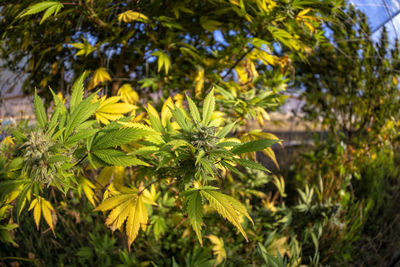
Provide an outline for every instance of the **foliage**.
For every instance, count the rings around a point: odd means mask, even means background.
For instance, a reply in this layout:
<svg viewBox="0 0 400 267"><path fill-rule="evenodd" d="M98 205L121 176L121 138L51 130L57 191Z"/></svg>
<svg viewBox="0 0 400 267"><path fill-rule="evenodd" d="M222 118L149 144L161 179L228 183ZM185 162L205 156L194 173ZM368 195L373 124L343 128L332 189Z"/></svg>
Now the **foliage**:
<svg viewBox="0 0 400 267"><path fill-rule="evenodd" d="M287 186L287 191L292 192L304 186L309 189L300 195L309 202L333 208L332 211L325 210L325 214L333 213L334 217L325 224L318 238L319 242L320 260L336 266L351 265L384 265L390 263L385 250L362 243L369 239L370 244L374 244L373 239L380 240L375 242L397 242L391 236L377 238L378 227L384 232L391 228L379 218L384 214L387 221L395 225L397 219L387 214L397 199L398 177L398 168L394 168L395 156L398 152L399 94L397 79L398 75L399 44L397 39L393 46L389 48L387 32L383 27L379 42L375 43L370 38L371 33L364 14L349 6L333 20L325 25L331 30L331 42L320 45L308 59L310 64L304 64L300 59L295 63L297 74L295 86L302 89L301 93L305 102L303 109L307 120L311 121L326 133L314 136L314 146L304 154L302 159L298 159L286 176L290 182ZM360 258L370 258L371 251L365 251L365 246L377 251L374 255L383 261L370 260L365 262ZM382 207L384 198L387 203L387 211Z"/></svg>
<svg viewBox="0 0 400 267"><path fill-rule="evenodd" d="M1 3L2 58L5 67L17 73L27 73L23 91L30 94L36 86L40 94L49 102L52 97L47 87L57 88L63 94L68 92L68 83L85 70L92 70L89 89L104 86L108 94L116 95L119 88L126 83L139 92L142 98L148 99L151 92L158 91L165 98L176 92L186 91L202 99L215 84L233 92L237 98L255 98L246 90L253 89L262 90L267 87L284 89L280 72L290 68L289 56L294 52L302 56L313 48L314 44L323 40L322 32L318 27L322 18L339 6L339 1L262 0L240 1L215 0L205 1L120 1L116 2L83 0L69 2L24 0L24 1ZM282 48L292 50L278 57Z"/></svg>
<svg viewBox="0 0 400 267"><path fill-rule="evenodd" d="M68 106L52 91L54 106L51 114L46 114L42 101L35 93L34 104L37 123L35 127L18 130L13 128L14 143L3 142L2 148L5 153L3 172L4 176L0 184L3 202L2 207L11 223L14 219L18 222L26 207L32 212L38 230L42 216L56 236L56 223L59 215L51 202L60 192L64 202L69 200L70 194L79 194L84 193L91 204L97 206L94 211L110 211L105 224L114 231L118 229L127 236L128 251L141 230L146 232L149 222L154 222L152 230L157 239L166 232L167 226L160 215L152 216L154 208L164 205L177 208L177 214L182 217L182 206L184 206L189 220L201 244L203 211L206 203L236 228L247 239L242 216L253 222L245 206L235 198L220 192L214 185L224 185L221 174L230 171L239 173L238 165L264 171L268 171L262 165L245 157L245 153L260 151L278 142L278 138L243 142L236 138L231 138L229 143L225 137L235 129L235 122L224 126L218 117L213 119L213 114L217 104L213 89L206 97L203 104L203 109L199 110L191 98L187 97L189 114L170 99L163 107L160 115L149 103L147 111L147 120L138 122L134 116L120 116L111 122L91 119L100 112L106 112L106 105L113 105L118 114L125 114L131 110L130 104L116 103L122 97L112 97L98 101L97 92L84 97L84 73L74 84ZM223 243L219 242L220 249L215 250L218 264L223 260ZM78 254L90 256L89 252L81 250ZM160 196L163 200L162 205L156 202ZM171 199L169 192L173 193L176 197ZM101 172L96 174L96 169L102 168ZM5 229L12 230L12 224Z"/></svg>
<svg viewBox="0 0 400 267"><path fill-rule="evenodd" d="M300 60L296 63L297 73L297 86L305 90L303 95L306 101L303 109L310 119L321 122L331 134L335 134L338 139L344 140L346 144L350 141L354 146L357 139L367 140L369 147L385 142L387 123L397 123L399 116L399 98L398 75L400 46L397 39L390 49L386 28L382 30L379 42L375 44L371 37L371 31L368 25L366 16L350 6L342 13L338 13L338 17L326 25L332 32L332 42L321 45L308 58L310 64L304 64ZM340 137L341 132L344 136Z"/></svg>
<svg viewBox="0 0 400 267"><path fill-rule="evenodd" d="M41 265L165 266L309 266L358 264L369 247L384 239L374 235L388 220L391 224L381 234L386 237L395 230L397 220L390 215L398 200L399 172L395 162L398 131L398 103L397 76L398 44L389 52L385 31L378 45L371 41L364 16L349 7L336 14L340 1L261 0L243 1L82 1L68 2L46 1L25 1L2 3L3 55L8 68L27 73L25 92L32 92L35 85L34 106L36 124L21 123L5 129L7 136L0 146L0 218L1 262L15 261ZM322 125L329 133L326 139L315 139L313 150L306 153L291 168L279 166L272 146L283 142L273 134L249 128L253 119L262 127L269 118L269 111L275 110L286 98L281 94L288 82L287 74L293 70L306 100L305 110L309 118L322 121ZM272 173L259 160L262 153L274 163L280 173ZM320 24L324 20L334 37L326 43ZM393 246L394 239L381 241ZM386 261L373 261L374 265L383 265ZM70 91L68 84L76 76Z"/></svg>

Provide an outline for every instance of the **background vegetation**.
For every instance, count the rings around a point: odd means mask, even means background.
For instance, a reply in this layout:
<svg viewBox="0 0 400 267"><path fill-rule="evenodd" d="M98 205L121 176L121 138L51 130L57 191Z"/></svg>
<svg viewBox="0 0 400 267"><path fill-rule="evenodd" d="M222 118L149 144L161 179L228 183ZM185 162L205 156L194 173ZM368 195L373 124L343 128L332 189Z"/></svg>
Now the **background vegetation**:
<svg viewBox="0 0 400 267"><path fill-rule="evenodd" d="M70 265L143 266L382 266L394 262L399 242L399 219L397 205L399 198L399 97L398 78L400 47L398 41L391 47L384 29L379 42L374 43L365 16L342 1L297 0L205 1L97 1L84 0L71 2L33 1L1 2L2 59L5 67L27 76L22 90L27 94L34 94L35 124L25 121L1 128L5 135L1 145L0 170L0 264L46 266ZM287 97L286 90L300 95L304 101L304 122L316 124L324 134L315 134L312 145L296 148L290 162L280 165L274 152L282 146L282 140L267 131L270 112L277 110Z"/></svg>

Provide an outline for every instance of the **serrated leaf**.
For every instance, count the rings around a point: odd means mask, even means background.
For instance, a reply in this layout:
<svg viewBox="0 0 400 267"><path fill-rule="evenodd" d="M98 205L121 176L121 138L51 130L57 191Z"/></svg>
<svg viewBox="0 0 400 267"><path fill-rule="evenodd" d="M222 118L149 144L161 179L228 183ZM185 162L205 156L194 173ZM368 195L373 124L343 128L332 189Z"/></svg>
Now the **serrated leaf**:
<svg viewBox="0 0 400 267"><path fill-rule="evenodd" d="M159 73L164 66L165 74L168 74L169 69L171 65L171 62L169 57L168 54L165 53L161 51L156 51L151 54L158 57L158 71Z"/></svg>
<svg viewBox="0 0 400 267"><path fill-rule="evenodd" d="M81 140L84 140L96 134L99 130L97 129L84 129L86 130L81 130L76 132L75 134L68 138L65 144L70 145L75 143Z"/></svg>
<svg viewBox="0 0 400 267"><path fill-rule="evenodd" d="M28 183L23 186L23 188L18 196L17 201L15 207L15 208L17 215L17 221L19 221L19 215L21 214L22 210L24 207L26 201L27 195L30 190L32 186L32 183Z"/></svg>
<svg viewBox="0 0 400 267"><path fill-rule="evenodd" d="M226 135L228 135L232 130L236 123L234 122L232 123L231 123L222 128L217 134L216 136L221 139L226 137Z"/></svg>
<svg viewBox="0 0 400 267"><path fill-rule="evenodd" d="M226 219L234 225L241 233L248 242L247 236L240 222L240 215L243 215L251 219L247 212L243 207L243 206L240 202L236 201L231 197L218 192L214 190L202 189L200 187L200 192L202 196L206 198L209 202L210 206L216 210L222 217ZM239 202L240 206L236 206Z"/></svg>
<svg viewBox="0 0 400 267"><path fill-rule="evenodd" d="M161 120L158 113L154 107L150 104L148 104L147 112L148 114L151 125L155 130L159 132L163 132L164 128L162 124Z"/></svg>
<svg viewBox="0 0 400 267"><path fill-rule="evenodd" d="M92 145L92 149L101 149L114 147L129 143L152 134L155 132L144 129L129 127L127 128L119 129L107 131L104 132L104 135L96 137Z"/></svg>
<svg viewBox="0 0 400 267"><path fill-rule="evenodd" d="M132 199L133 196L137 195L138 191L137 190L133 190L129 188L126 189L128 190L132 190L130 193L118 194L112 197L110 197L102 201L102 202L99 206L94 209L94 211L105 211L113 209L116 207L129 200Z"/></svg>
<svg viewBox="0 0 400 267"><path fill-rule="evenodd" d="M35 90L34 101L34 112L36 116L37 121L40 127L43 128L46 126L47 122L47 118L44 106L42 101L40 97L38 96L36 91Z"/></svg>
<svg viewBox="0 0 400 267"><path fill-rule="evenodd" d="M49 122L48 129L50 135L52 135L56 127L59 122L59 118L61 114L65 114L66 113L66 109L63 102L61 100L54 92L50 87L49 89L52 94L55 107L52 114L51 118Z"/></svg>
<svg viewBox="0 0 400 267"><path fill-rule="evenodd" d="M116 184L122 184L122 181L126 174L125 172L125 168L123 167L112 166L110 167L104 167L101 171L97 178L97 183L104 187L105 186L109 183L112 178L112 182Z"/></svg>
<svg viewBox="0 0 400 267"><path fill-rule="evenodd" d="M126 231L128 238L128 245L130 248L130 246L138 235L139 229L142 224L147 224L148 219L147 212L146 208L142 199L139 195L138 197L134 204L132 208L131 207L132 210L128 217L128 219L126 225Z"/></svg>
<svg viewBox="0 0 400 267"><path fill-rule="evenodd" d="M188 217L191 225L197 236L201 245L203 245L202 237L201 232L201 227L203 220L202 221L203 215L203 204L202 197L199 191L200 190L196 190L194 191L193 191L189 194L185 196L186 209L188 213Z"/></svg>
<svg viewBox="0 0 400 267"><path fill-rule="evenodd" d="M239 164L245 167L253 169L265 171L270 172L264 166L259 163L255 162L251 160L245 159L235 159Z"/></svg>
<svg viewBox="0 0 400 267"><path fill-rule="evenodd" d="M16 129L10 129L10 133L15 137L17 142L21 142L22 143L26 141L27 140L27 136L23 133L20 131Z"/></svg>
<svg viewBox="0 0 400 267"><path fill-rule="evenodd" d="M157 241L160 237L160 236L164 234L167 228L167 226L164 218L159 216L158 216L154 218L156 219L152 219L152 220L154 235Z"/></svg>
<svg viewBox="0 0 400 267"><path fill-rule="evenodd" d="M272 149L273 148L267 147L269 148L264 149L262 152L274 162L275 166L279 169L280 169L279 165L277 161L275 153Z"/></svg>
<svg viewBox="0 0 400 267"><path fill-rule="evenodd" d="M87 179L80 175L77 180L77 181L79 185L78 190L79 196L81 196L82 189L89 202L94 206L95 206L97 201L97 198L94 192L95 186Z"/></svg>
<svg viewBox="0 0 400 267"><path fill-rule="evenodd" d="M250 152L261 151L268 147L272 146L274 144L279 142L281 140L277 139L261 139L259 140L251 141L234 147L231 151L232 153L237 154L241 154Z"/></svg>
<svg viewBox="0 0 400 267"><path fill-rule="evenodd" d="M85 71L84 73L79 76L79 77L74 83L71 89L72 93L71 92L70 103L70 111L73 112L77 106L81 103L82 99L83 99L84 91L83 83L86 78L88 74L89 73Z"/></svg>
<svg viewBox="0 0 400 267"><path fill-rule="evenodd" d="M193 125L190 120L187 119L183 110L175 106L173 107L175 108L170 108L171 114L172 112L173 117L178 124L181 128L183 130L189 132L187 131L191 131Z"/></svg>
<svg viewBox="0 0 400 267"><path fill-rule="evenodd" d="M100 149L98 150L93 150L91 154L93 154L97 157L101 159L101 160L110 165L124 167L132 166L137 165L150 166L147 163L135 157L127 155L124 152L112 149Z"/></svg>
<svg viewBox="0 0 400 267"><path fill-rule="evenodd" d="M226 260L226 251L224 246L224 242L222 238L218 238L217 236L213 235L208 235L207 238L212 242L213 246L212 251L213 249L213 253L216 257L216 260L214 265L216 266L221 263L225 258Z"/></svg>
<svg viewBox="0 0 400 267"><path fill-rule="evenodd" d="M201 120L200 114L198 109L194 102L193 101L190 97L186 95L189 106L190 113L192 117L195 121L200 122Z"/></svg>
<svg viewBox="0 0 400 267"><path fill-rule="evenodd" d="M41 199L39 196L39 199L37 201L35 206L34 207L33 216L34 214L34 220L37 227L37 230L39 230L39 226L41 215Z"/></svg>
<svg viewBox="0 0 400 267"><path fill-rule="evenodd" d="M206 97L204 101L203 110L203 117L202 124L206 126L207 126L211 119L215 106L214 89L211 90L211 91Z"/></svg>
<svg viewBox="0 0 400 267"><path fill-rule="evenodd" d="M234 173L238 175L240 176L238 177L242 177L243 175L243 173L239 171L236 167L233 166L229 163L225 161L221 161L221 165L228 169Z"/></svg>
<svg viewBox="0 0 400 267"><path fill-rule="evenodd" d="M94 71L92 79L88 87L88 90L92 89L98 85L99 83L103 83L107 81L111 81L112 80L111 77L107 71L104 67L100 67Z"/></svg>
<svg viewBox="0 0 400 267"><path fill-rule="evenodd" d="M57 15L57 14L63 6L62 4L56 4L58 5L54 5L48 8L43 15L42 20L41 18L40 24L41 24L48 18L52 15Z"/></svg>
<svg viewBox="0 0 400 267"><path fill-rule="evenodd" d="M128 23L134 21L139 21L146 22L149 20L147 16L141 13L130 10L128 10L118 15L118 21L122 21L126 23Z"/></svg>
<svg viewBox="0 0 400 267"><path fill-rule="evenodd" d="M87 98L78 105L71 114L70 117L67 122L66 128L64 132L64 139L68 139L66 138L71 134L73 130L94 114L99 104L98 102L92 103L92 101L96 94L93 94Z"/></svg>
<svg viewBox="0 0 400 267"><path fill-rule="evenodd" d="M42 198L41 199L41 207L43 216L46 222L49 226L55 236L54 229L54 224L52 216L52 211L53 213L54 209L50 203L46 200Z"/></svg>
<svg viewBox="0 0 400 267"><path fill-rule="evenodd" d="M59 11L63 6L63 4L57 1L45 1L33 5L29 7L22 12L18 15L19 18L22 17L29 15L33 15L43 11L46 10L46 11L40 22L40 24L50 16L53 14L57 14Z"/></svg>
<svg viewBox="0 0 400 267"><path fill-rule="evenodd" d="M126 223L125 231L128 238L128 246L130 247L132 243L135 239L139 231L141 225L146 225L148 220L147 211L143 201L142 196L138 190L124 187L119 191L121 192L116 195L108 198L101 203L95 210L105 211L112 210L107 219L106 224L113 230L121 228L125 221Z"/></svg>
<svg viewBox="0 0 400 267"><path fill-rule="evenodd" d="M171 112L170 111L170 107L174 107L172 106L174 105L171 97L167 97L169 98L165 101L161 110L161 121L163 126L165 127L172 116Z"/></svg>
<svg viewBox="0 0 400 267"><path fill-rule="evenodd" d="M114 103L102 107L98 109L99 112L115 114L124 114L132 111L137 107L135 106L130 104L124 103Z"/></svg>

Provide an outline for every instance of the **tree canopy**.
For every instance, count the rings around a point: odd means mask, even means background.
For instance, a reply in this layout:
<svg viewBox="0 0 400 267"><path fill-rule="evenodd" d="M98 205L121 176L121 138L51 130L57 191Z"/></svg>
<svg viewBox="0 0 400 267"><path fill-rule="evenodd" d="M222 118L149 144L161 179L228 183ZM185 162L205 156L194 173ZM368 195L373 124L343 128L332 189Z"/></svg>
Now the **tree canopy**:
<svg viewBox="0 0 400 267"><path fill-rule="evenodd" d="M302 89L306 102L304 110L309 117L317 121L322 120L323 126L329 126L332 133L341 131L349 138L369 134L380 135L385 129L384 125L390 120L397 120L399 113L399 100L400 96L398 82L399 59L400 47L397 39L393 47L389 47L387 31L383 28L379 41L375 43L371 37L371 32L365 15L350 5L344 13L337 14L337 18L333 19L334 23L327 23L326 27L332 31L332 40L321 45L308 57L308 62L296 61L297 81L296 87ZM377 141L374 136L368 143Z"/></svg>
<svg viewBox="0 0 400 267"><path fill-rule="evenodd" d="M324 37L318 27L325 14L332 14L340 1L316 0L261 0L241 1L237 0L179 1L162 0L144 1L107 1L103 0L55 1L24 1L2 2L0 28L3 35L1 58L6 62L3 66L15 72L27 74L24 84L24 92L31 93L36 86L42 96L51 99L47 86L66 92L70 82L86 69L92 71L89 89L102 86L106 89L106 93L114 95L123 84L127 83L144 97L154 91L164 92L159 96L165 96L178 91L189 91L202 99L212 85L217 84L232 91L242 92L254 88L274 88L282 85L283 73L290 68L290 56L292 52L303 56L310 52Z"/></svg>

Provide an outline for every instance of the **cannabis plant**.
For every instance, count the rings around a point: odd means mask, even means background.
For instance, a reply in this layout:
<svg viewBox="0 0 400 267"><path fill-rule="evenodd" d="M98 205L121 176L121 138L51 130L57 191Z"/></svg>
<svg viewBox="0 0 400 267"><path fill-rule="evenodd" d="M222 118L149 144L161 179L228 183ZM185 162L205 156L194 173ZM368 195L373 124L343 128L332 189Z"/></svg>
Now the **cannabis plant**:
<svg viewBox="0 0 400 267"><path fill-rule="evenodd" d="M133 115L123 116L135 108L118 102L122 97L98 98L98 91L85 97L83 83L87 74L83 74L74 84L68 106L52 90L54 106L50 114L46 114L44 106L40 98L36 94L34 100L34 108L37 124L25 132L14 130L13 135L17 141L12 154L5 162L6 178L0 185L4 207L15 213L15 219L28 205L28 211L33 210L33 216L38 229L42 216L54 233L57 213L50 201L55 189L59 190L68 198L75 192L84 194L97 211L109 212L105 223L113 230L118 230L126 234L129 248L139 233L141 228L144 232L150 223L159 221L157 215L152 218L153 209L157 209L156 199L163 193L163 200L170 192L176 196L168 201L187 217L201 245L204 210L206 204L237 228L242 235L247 239L246 229L242 225L244 218L253 223L252 219L244 204L234 197L222 193L224 183L222 174L228 172L242 174L239 166L262 171L268 171L262 165L245 157L249 153L263 150L280 141L276 138L241 142L239 138L228 137L236 127L235 121L224 126L221 119L213 117L216 105L213 89L204 99L201 111L193 100L187 95L188 111L179 103L170 99L166 101L160 115L149 103L147 107L147 119L140 120ZM119 115L112 118L108 104L121 109Z"/></svg>

